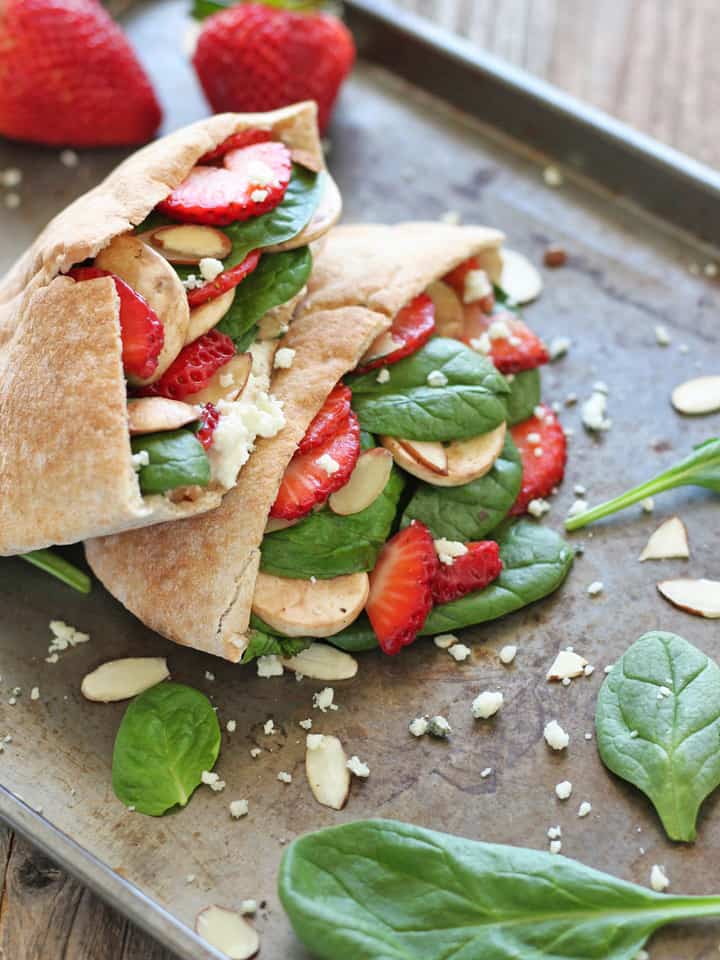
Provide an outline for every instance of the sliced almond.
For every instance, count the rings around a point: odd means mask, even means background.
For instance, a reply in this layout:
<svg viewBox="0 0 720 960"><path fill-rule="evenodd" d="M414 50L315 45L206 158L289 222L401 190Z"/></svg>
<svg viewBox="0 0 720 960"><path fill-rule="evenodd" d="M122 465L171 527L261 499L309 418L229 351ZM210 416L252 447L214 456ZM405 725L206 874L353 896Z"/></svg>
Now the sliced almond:
<svg viewBox="0 0 720 960"><path fill-rule="evenodd" d="M383 448L373 448L361 454L349 480L340 490L332 494L329 499L329 507L336 514L345 516L359 513L368 507L383 493L392 469L393 461L392 453Z"/></svg>
<svg viewBox="0 0 720 960"><path fill-rule="evenodd" d="M221 400L229 402L238 398L247 383L252 367L252 357L250 353L243 353L235 356L226 364L217 370L204 389L189 396L193 403L201 405L210 402L215 404Z"/></svg>
<svg viewBox="0 0 720 960"><path fill-rule="evenodd" d="M131 435L143 434L174 430L178 429L199 418L199 408L183 402L161 397L143 397L129 400L127 406L129 431Z"/></svg>
<svg viewBox="0 0 720 960"><path fill-rule="evenodd" d="M176 272L164 257L137 237L127 234L113 238L111 243L98 254L95 261L97 267L110 272L121 278L147 301L162 322L164 334L164 343L155 373L146 380L128 377L132 385L141 385L157 381L176 357L184 345L190 318L186 291Z"/></svg>
<svg viewBox="0 0 720 960"><path fill-rule="evenodd" d="M399 438L397 441L406 453L421 466L426 468L436 474L446 476L448 472L448 458L445 446L441 442L419 441L412 441Z"/></svg>
<svg viewBox="0 0 720 960"><path fill-rule="evenodd" d="M96 702L112 702L124 700L135 696L167 679L169 674L165 658L125 658L106 662L84 677L81 686L81 692L86 699Z"/></svg>
<svg viewBox="0 0 720 960"><path fill-rule="evenodd" d="M318 734L308 734L306 740L306 774L312 792L316 800L321 804L336 810L341 810L346 804L350 787L350 772L347 766L347 757L339 739L334 736Z"/></svg>
<svg viewBox="0 0 720 960"><path fill-rule="evenodd" d="M219 296L208 301L200 306L190 310L190 321L186 334L185 345L192 342L212 329L217 325L231 308L236 294L236 288L232 288Z"/></svg>
<svg viewBox="0 0 720 960"><path fill-rule="evenodd" d="M257 954L260 946L259 935L255 928L238 912L214 905L210 905L200 912L195 919L195 930L197 934L231 960L249 960Z"/></svg>
<svg viewBox="0 0 720 960"><path fill-rule="evenodd" d="M443 474L428 468L408 452L409 447L418 447L415 442L389 437L381 437L381 443L392 453L396 463L406 471L432 485L444 487L451 487L464 485L485 475L492 467L502 451L506 432L506 424L502 425L489 433L464 441L459 441L449 444L443 448L447 459L447 472Z"/></svg>
<svg viewBox="0 0 720 960"><path fill-rule="evenodd" d="M324 235L339 220L342 213L342 198L336 183L326 170L321 175L324 180L324 187L322 196L318 205L309 222L299 234L289 240L265 248L265 252L278 252L297 248L309 244Z"/></svg>
<svg viewBox="0 0 720 960"><path fill-rule="evenodd" d="M378 336L372 343L361 359L358 366L362 366L391 354L399 348L400 344L393 339L390 331L385 331Z"/></svg>
<svg viewBox="0 0 720 960"><path fill-rule="evenodd" d="M488 277L492 283L500 283L503 269L503 262L504 250L500 247L492 247L479 254L477 258L480 269L484 270Z"/></svg>
<svg viewBox="0 0 720 960"><path fill-rule="evenodd" d="M567 650L561 650L556 657L547 674L547 681L561 681L565 679L571 679L582 676L587 665L588 661L577 653Z"/></svg>
<svg viewBox="0 0 720 960"><path fill-rule="evenodd" d="M261 572L257 578L252 606L253 612L271 627L288 636L304 636L327 637L339 632L355 620L363 610L369 590L369 581L366 573L359 573L328 579L319 579L315 581L277 577Z"/></svg>
<svg viewBox="0 0 720 960"><path fill-rule="evenodd" d="M356 675L358 670L358 663L350 654L329 645L318 643L312 643L309 647L294 656L283 659L283 666L308 678L327 681L336 681L350 679Z"/></svg>
<svg viewBox="0 0 720 960"><path fill-rule="evenodd" d="M657 584L658 591L670 602L677 607L689 613L711 619L720 618L720 582L706 579L700 579L680 578L661 582Z"/></svg>
<svg viewBox="0 0 720 960"><path fill-rule="evenodd" d="M298 305L308 292L305 285L290 301L272 308L264 314L259 323L257 339L261 341L275 340L287 333Z"/></svg>
<svg viewBox="0 0 720 960"><path fill-rule="evenodd" d="M672 395L672 404L678 412L688 415L700 415L712 413L720 410L720 375L699 377L685 382L674 389Z"/></svg>
<svg viewBox="0 0 720 960"><path fill-rule="evenodd" d="M680 517L674 516L663 522L651 536L639 557L639 561L654 560L659 560L689 557L689 545L686 527Z"/></svg>
<svg viewBox="0 0 720 960"><path fill-rule="evenodd" d="M435 325L437 335L452 338L458 338L462 333L464 321L463 305L454 290L447 284L441 281L434 281L427 288L425 292L432 299L435 309Z"/></svg>
<svg viewBox="0 0 720 960"><path fill-rule="evenodd" d="M523 255L513 250L503 249L501 253L502 261L502 272L499 280L499 284L512 300L518 304L525 304L537 298L542 291L543 285L541 275L535 266Z"/></svg>
<svg viewBox="0 0 720 960"><path fill-rule="evenodd" d="M273 533L293 526L300 522L299 519L287 520L281 518L269 517L266 523L264 533L267 534Z"/></svg>
<svg viewBox="0 0 720 960"><path fill-rule="evenodd" d="M171 263L189 265L198 264L203 257L223 260L232 252L232 242L226 234L219 230L210 226L177 224L158 228L140 235L142 239L165 257Z"/></svg>

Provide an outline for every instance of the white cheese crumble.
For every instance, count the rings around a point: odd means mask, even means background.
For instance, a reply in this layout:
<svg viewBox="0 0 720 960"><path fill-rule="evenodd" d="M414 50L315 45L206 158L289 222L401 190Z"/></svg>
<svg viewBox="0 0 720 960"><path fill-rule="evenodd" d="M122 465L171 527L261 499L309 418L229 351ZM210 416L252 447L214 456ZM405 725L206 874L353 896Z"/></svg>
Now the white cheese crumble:
<svg viewBox="0 0 720 960"><path fill-rule="evenodd" d="M448 378L442 371L434 370L429 372L426 379L427 384L431 387L445 387L448 383Z"/></svg>
<svg viewBox="0 0 720 960"><path fill-rule="evenodd" d="M560 853L562 848L562 842L559 840L552 840L549 846L549 850L551 854L555 855Z"/></svg>
<svg viewBox="0 0 720 960"><path fill-rule="evenodd" d="M557 336L552 339L548 347L549 357L551 362L555 361L565 356L568 352L572 344L572 342L570 338L566 336Z"/></svg>
<svg viewBox="0 0 720 960"><path fill-rule="evenodd" d="M257 675L262 678L270 678L283 675L284 671L283 665L279 656L275 655L258 656L257 663Z"/></svg>
<svg viewBox="0 0 720 960"><path fill-rule="evenodd" d="M487 332L483 332L479 337L470 339L469 344L474 351L486 355L490 354L492 347L490 339Z"/></svg>
<svg viewBox="0 0 720 960"><path fill-rule="evenodd" d="M309 734L306 738L306 745L307 749L313 751L319 749L322 745L325 739L324 735L320 734Z"/></svg>
<svg viewBox="0 0 720 960"><path fill-rule="evenodd" d="M613 421L606 416L607 406L607 399L606 392L597 389L598 384L596 384L594 390L589 399L582 404L581 415L583 424L588 431L595 432L600 432L610 430Z"/></svg>
<svg viewBox="0 0 720 960"><path fill-rule="evenodd" d="M239 398L234 401L219 400L216 405L220 418L213 434L213 442L208 451L213 480L229 490L235 484L239 471L249 458L257 437L272 438L286 425L281 403L261 388L259 380L251 373L247 384Z"/></svg>
<svg viewBox="0 0 720 960"><path fill-rule="evenodd" d="M21 198L19 194L15 192L7 193L4 199L5 206L9 209L17 209L21 204Z"/></svg>
<svg viewBox="0 0 720 960"><path fill-rule="evenodd" d="M312 702L314 708L318 709L322 712L326 712L329 710L338 710L338 706L334 702L334 688L330 687L325 687L320 691L313 694Z"/></svg>
<svg viewBox="0 0 720 960"><path fill-rule="evenodd" d="M380 384L384 384L390 381L390 371L386 368L381 368L378 373L376 377L376 381Z"/></svg>
<svg viewBox="0 0 720 960"><path fill-rule="evenodd" d="M474 269L468 271L465 276L463 292L463 303L472 303L482 299L492 294L493 289L486 272L481 269Z"/></svg>
<svg viewBox="0 0 720 960"><path fill-rule="evenodd" d="M657 345L665 347L670 345L672 341L671 337L667 329L664 325L656 325L654 331Z"/></svg>
<svg viewBox="0 0 720 960"><path fill-rule="evenodd" d="M23 178L23 172L18 168L9 168L0 172L0 185L6 188L13 188L19 186Z"/></svg>
<svg viewBox="0 0 720 960"><path fill-rule="evenodd" d="M253 759L255 759L262 753L262 749L258 747L255 747L250 749L250 754Z"/></svg>
<svg viewBox="0 0 720 960"><path fill-rule="evenodd" d="M493 767L487 767L482 770L480 774L481 778L485 779L491 775L493 771Z"/></svg>
<svg viewBox="0 0 720 960"><path fill-rule="evenodd" d="M413 736L418 737L425 735L428 731L429 723L427 717L416 717L408 726L409 731Z"/></svg>
<svg viewBox="0 0 720 960"><path fill-rule="evenodd" d="M258 203L262 203L267 199L269 191L262 189L255 189L250 194L250 198L253 202Z"/></svg>
<svg viewBox="0 0 720 960"><path fill-rule="evenodd" d="M316 465L322 469L330 476L334 475L340 468L340 464L331 456L326 452L315 461Z"/></svg>
<svg viewBox="0 0 720 960"><path fill-rule="evenodd" d="M573 490L574 494L578 497L584 497L587 492L587 488L583 485L578 483L574 485Z"/></svg>
<svg viewBox="0 0 720 960"><path fill-rule="evenodd" d="M532 500L528 503L527 512L532 516L538 519L548 513L551 508L551 504L546 500L541 498L537 498Z"/></svg>
<svg viewBox="0 0 720 960"><path fill-rule="evenodd" d="M205 282L202 278L197 276L194 274L190 274L181 281L186 290L190 291L204 286Z"/></svg>
<svg viewBox="0 0 720 960"><path fill-rule="evenodd" d="M487 690L480 693L472 702L471 709L473 717L477 719L488 719L497 714L504 704L504 695L499 691L491 691Z"/></svg>
<svg viewBox="0 0 720 960"><path fill-rule="evenodd" d="M215 679L215 674L208 670L206 670L204 675L206 680L212 683Z"/></svg>
<svg viewBox="0 0 720 960"><path fill-rule="evenodd" d="M468 548L464 543L457 541L452 541L445 538L440 538L433 541L436 552L441 563L448 566L453 564L455 558L464 555L468 553Z"/></svg>
<svg viewBox="0 0 720 960"><path fill-rule="evenodd" d="M39 687L36 686L31 689L30 696L31 701L37 701L40 697L40 692Z"/></svg>
<svg viewBox="0 0 720 960"><path fill-rule="evenodd" d="M226 724L226 731L233 734L236 730L237 725L235 720L228 720Z"/></svg>
<svg viewBox="0 0 720 960"><path fill-rule="evenodd" d="M149 453L147 450L142 450L137 453L131 455L131 461L132 467L135 472L139 472L143 467L148 466L150 462Z"/></svg>
<svg viewBox="0 0 720 960"><path fill-rule="evenodd" d="M565 780L558 783L555 787L556 796L561 800L567 800L571 796L573 788L570 781Z"/></svg>
<svg viewBox="0 0 720 960"><path fill-rule="evenodd" d="M653 513L655 506L654 498L650 497L641 501L641 506L644 512L649 513Z"/></svg>
<svg viewBox="0 0 720 960"><path fill-rule="evenodd" d="M263 723L263 730L265 735L273 735L276 731L273 719L272 718Z"/></svg>
<svg viewBox="0 0 720 960"><path fill-rule="evenodd" d="M354 754L346 763L347 768L351 771L351 773L360 778L368 778L370 771L369 766Z"/></svg>
<svg viewBox="0 0 720 960"><path fill-rule="evenodd" d="M577 814L578 818L585 818L591 813L592 809L592 804L588 801L583 801L579 806Z"/></svg>
<svg viewBox="0 0 720 960"><path fill-rule="evenodd" d="M561 838L562 834L561 826L557 826L548 828L547 833L547 837L552 840Z"/></svg>
<svg viewBox="0 0 720 960"><path fill-rule="evenodd" d="M552 720L545 726L543 735L546 742L553 750L560 751L566 749L570 740L569 734L564 730L556 720Z"/></svg>
<svg viewBox="0 0 720 960"><path fill-rule="evenodd" d="M296 350L288 347L282 347L276 351L273 365L275 369L287 369L291 368L296 354Z"/></svg>
<svg viewBox="0 0 720 960"><path fill-rule="evenodd" d="M507 322L502 319L496 319L491 324L487 331L489 339L493 341L497 339L509 339L511 336L511 330Z"/></svg>
<svg viewBox="0 0 720 960"><path fill-rule="evenodd" d="M593 581L587 588L587 593L593 597L597 596L603 592L604 588L604 583L601 581Z"/></svg>
<svg viewBox="0 0 720 960"><path fill-rule="evenodd" d="M239 819L247 815L249 811L248 802L245 798L232 801L229 805L230 815L235 819Z"/></svg>
<svg viewBox="0 0 720 960"><path fill-rule="evenodd" d="M546 185L555 188L560 187L564 182L564 178L560 169L554 165L549 165L544 168L542 173L543 179Z"/></svg>
<svg viewBox="0 0 720 960"><path fill-rule="evenodd" d="M59 157L61 164L67 168L73 168L77 166L79 161L78 153L71 149L65 149L60 152Z"/></svg>
<svg viewBox="0 0 720 960"><path fill-rule="evenodd" d="M433 642L439 649L447 649L458 642L458 638L452 634L442 634L435 637Z"/></svg>
<svg viewBox="0 0 720 960"><path fill-rule="evenodd" d="M49 623L50 630L53 637L48 646L48 662L57 662L57 654L66 650L79 644L88 642L91 638L88 634L80 632L74 627L59 620L54 620Z"/></svg>
<svg viewBox="0 0 720 960"><path fill-rule="evenodd" d="M200 273L204 281L211 282L215 280L224 270L224 265L219 259L211 257L205 257L200 260L198 265Z"/></svg>
<svg viewBox="0 0 720 960"><path fill-rule="evenodd" d="M671 884L663 866L656 864L652 866L650 877L650 885L653 890L657 892L663 892Z"/></svg>
<svg viewBox="0 0 720 960"><path fill-rule="evenodd" d="M225 781L221 780L217 773L209 771L202 771L201 778L202 783L210 787L213 792L220 792L225 789L226 784Z"/></svg>
<svg viewBox="0 0 720 960"><path fill-rule="evenodd" d="M505 665L511 664L514 660L517 654L517 645L504 645L499 652L499 660Z"/></svg>
<svg viewBox="0 0 720 960"><path fill-rule="evenodd" d="M286 784L290 784L292 781L292 775L288 772L284 771L280 771L277 775L277 780Z"/></svg>
<svg viewBox="0 0 720 960"><path fill-rule="evenodd" d="M447 719L439 714L430 718L428 725L428 732L433 736L440 738L446 738L452 733L452 729Z"/></svg>
<svg viewBox="0 0 720 960"><path fill-rule="evenodd" d="M248 178L251 182L260 186L268 186L275 183L276 179L273 169L263 161L253 160L247 166L246 171Z"/></svg>
<svg viewBox="0 0 720 960"><path fill-rule="evenodd" d="M588 501L580 498L575 500L568 511L567 516L568 519L578 516L583 513L588 509Z"/></svg>
<svg viewBox="0 0 720 960"><path fill-rule="evenodd" d="M534 432L527 435L528 442L532 445L538 445L541 441L541 437L539 433Z"/></svg>
<svg viewBox="0 0 720 960"><path fill-rule="evenodd" d="M243 915L254 915L257 911L257 901L254 899L248 899L241 901L239 911Z"/></svg>
<svg viewBox="0 0 720 960"><path fill-rule="evenodd" d="M472 652L471 648L462 643L458 643L451 646L448 650L449 655L457 662L462 662L466 660L471 656Z"/></svg>

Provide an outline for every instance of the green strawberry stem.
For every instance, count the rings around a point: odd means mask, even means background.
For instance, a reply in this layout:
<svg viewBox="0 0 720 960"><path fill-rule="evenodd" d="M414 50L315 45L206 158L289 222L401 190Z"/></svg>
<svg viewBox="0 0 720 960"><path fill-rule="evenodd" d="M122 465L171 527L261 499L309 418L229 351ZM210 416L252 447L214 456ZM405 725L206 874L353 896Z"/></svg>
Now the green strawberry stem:
<svg viewBox="0 0 720 960"><path fill-rule="evenodd" d="M89 594L91 590L91 580L84 572L50 550L41 549L20 556L24 560L56 578L81 593Z"/></svg>

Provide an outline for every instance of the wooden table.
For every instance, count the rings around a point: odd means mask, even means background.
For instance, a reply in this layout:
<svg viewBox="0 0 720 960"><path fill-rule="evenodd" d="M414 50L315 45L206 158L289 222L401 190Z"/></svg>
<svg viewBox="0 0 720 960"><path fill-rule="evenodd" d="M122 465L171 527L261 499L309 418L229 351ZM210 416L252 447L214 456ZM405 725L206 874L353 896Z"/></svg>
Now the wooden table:
<svg viewBox="0 0 720 960"><path fill-rule="evenodd" d="M720 164L720 143L714 111L720 84L720 60L716 52L720 35L717 0L608 0L599 5L593 0L394 0L398 5L432 18L499 55L709 164ZM5 960L143 960L170 960L174 959L20 838L0 826L0 959Z"/></svg>

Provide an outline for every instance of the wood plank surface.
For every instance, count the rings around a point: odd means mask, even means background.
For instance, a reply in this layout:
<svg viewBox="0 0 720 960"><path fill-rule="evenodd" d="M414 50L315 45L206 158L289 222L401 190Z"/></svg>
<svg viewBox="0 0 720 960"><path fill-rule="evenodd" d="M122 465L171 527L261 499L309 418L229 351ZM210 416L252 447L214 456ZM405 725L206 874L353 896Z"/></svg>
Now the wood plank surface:
<svg viewBox="0 0 720 960"><path fill-rule="evenodd" d="M427 17L500 56L696 158L716 166L720 164L720 137L714 108L720 93L720 19L715 0L580 0L395 0L397 5ZM9 960L172 960L171 956L18 837L0 825L0 959Z"/></svg>

